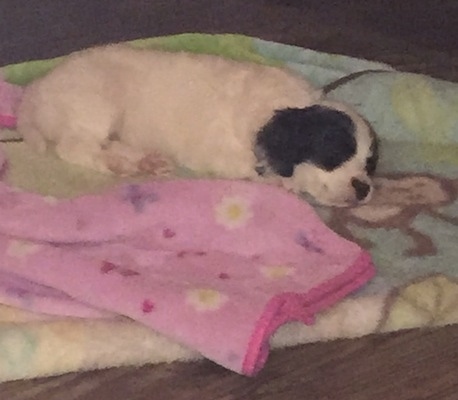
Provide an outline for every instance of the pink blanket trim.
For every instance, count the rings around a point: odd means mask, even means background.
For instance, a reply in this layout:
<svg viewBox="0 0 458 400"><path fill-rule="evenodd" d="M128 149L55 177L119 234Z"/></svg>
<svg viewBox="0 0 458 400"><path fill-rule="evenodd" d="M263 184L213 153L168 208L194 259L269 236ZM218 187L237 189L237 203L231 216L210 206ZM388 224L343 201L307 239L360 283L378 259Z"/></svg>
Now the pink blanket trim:
<svg viewBox="0 0 458 400"><path fill-rule="evenodd" d="M367 267L371 262L370 255L364 251L351 267L345 273L334 278L311 290L308 294L302 295L295 293L285 293L277 296L268 303L263 314L258 321L249 345L243 365L243 373L249 376L257 374L263 367L268 357L269 351L268 340L280 326L288 322L299 321L312 326L315 321L315 315L322 310L330 307L363 285L375 275L375 270ZM309 314L304 315L304 308Z"/></svg>

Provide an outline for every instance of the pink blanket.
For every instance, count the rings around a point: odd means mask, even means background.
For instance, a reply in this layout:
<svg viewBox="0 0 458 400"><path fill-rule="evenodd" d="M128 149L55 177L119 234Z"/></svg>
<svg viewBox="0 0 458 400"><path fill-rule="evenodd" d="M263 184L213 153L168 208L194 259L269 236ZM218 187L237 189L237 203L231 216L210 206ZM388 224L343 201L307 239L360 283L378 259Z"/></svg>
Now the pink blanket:
<svg viewBox="0 0 458 400"><path fill-rule="evenodd" d="M22 96L23 90L20 86L11 84L5 81L0 74L0 127L14 128L16 124L16 110L18 106Z"/></svg>
<svg viewBox="0 0 458 400"><path fill-rule="evenodd" d="M362 285L375 274L370 256L355 244L340 237L325 226L309 205L276 187L237 181L195 180L175 180L121 186L101 194L61 200L19 191L0 181L0 302L42 313L95 318L125 315L199 351L208 358L232 370L249 375L255 374L266 362L269 338L280 325L295 319L311 325L317 312L333 304Z"/></svg>

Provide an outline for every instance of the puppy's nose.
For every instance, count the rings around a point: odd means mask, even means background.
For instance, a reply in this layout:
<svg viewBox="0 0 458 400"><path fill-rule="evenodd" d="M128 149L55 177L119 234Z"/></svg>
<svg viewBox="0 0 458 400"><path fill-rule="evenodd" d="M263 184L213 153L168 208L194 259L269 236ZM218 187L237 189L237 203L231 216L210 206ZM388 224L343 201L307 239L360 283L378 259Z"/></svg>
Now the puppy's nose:
<svg viewBox="0 0 458 400"><path fill-rule="evenodd" d="M355 178L354 177L351 181L352 186L355 190L357 200L360 201L364 200L366 198L370 191L370 185L367 183Z"/></svg>

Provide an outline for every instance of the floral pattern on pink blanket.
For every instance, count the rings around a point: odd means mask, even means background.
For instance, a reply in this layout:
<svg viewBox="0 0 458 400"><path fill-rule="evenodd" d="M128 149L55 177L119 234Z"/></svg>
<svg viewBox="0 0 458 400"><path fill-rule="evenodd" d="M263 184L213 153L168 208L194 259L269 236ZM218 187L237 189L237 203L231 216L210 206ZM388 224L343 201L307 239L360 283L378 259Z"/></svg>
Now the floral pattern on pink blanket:
<svg viewBox="0 0 458 400"><path fill-rule="evenodd" d="M310 206L283 190L270 186L245 182L209 180L173 180L120 186L104 193L61 200L20 191L0 182L0 302L43 313L90 318L102 318L121 314L142 323L200 352L205 356L232 370L249 375L255 374L267 360L269 338L280 325L295 320L312 325L315 313L333 304L362 285L375 274L370 256L357 245L342 238L325 226Z"/></svg>

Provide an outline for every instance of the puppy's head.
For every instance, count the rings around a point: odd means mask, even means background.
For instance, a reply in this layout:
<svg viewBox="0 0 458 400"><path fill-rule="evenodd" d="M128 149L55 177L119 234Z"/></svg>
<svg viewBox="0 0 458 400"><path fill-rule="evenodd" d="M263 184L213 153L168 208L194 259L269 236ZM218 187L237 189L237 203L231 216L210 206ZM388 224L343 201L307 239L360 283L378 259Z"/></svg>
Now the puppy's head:
<svg viewBox="0 0 458 400"><path fill-rule="evenodd" d="M373 190L372 179L378 159L378 149L377 138L366 121L354 111L340 103L322 102L323 103L304 108L289 108L276 111L273 118L257 133L255 151L260 162L272 172L283 177L283 183L287 188L299 193L309 193L321 204L336 206L351 206L367 202L370 198Z"/></svg>

